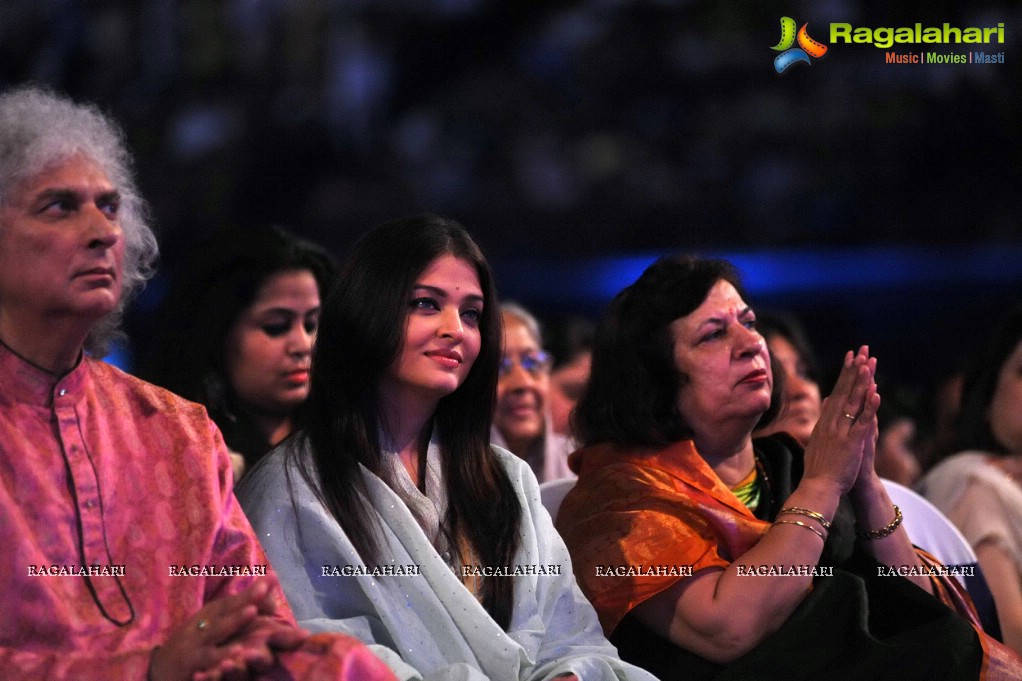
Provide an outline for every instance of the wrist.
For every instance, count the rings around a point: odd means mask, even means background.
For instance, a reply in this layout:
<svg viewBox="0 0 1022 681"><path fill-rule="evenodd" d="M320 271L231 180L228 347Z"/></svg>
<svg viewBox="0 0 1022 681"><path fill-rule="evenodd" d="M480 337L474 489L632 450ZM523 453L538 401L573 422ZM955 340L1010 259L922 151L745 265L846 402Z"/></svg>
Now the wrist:
<svg viewBox="0 0 1022 681"><path fill-rule="evenodd" d="M886 490L881 479L871 466L869 470L858 478L850 491L850 497L854 504L870 505L887 499Z"/></svg>
<svg viewBox="0 0 1022 681"><path fill-rule="evenodd" d="M839 499L846 491L838 481L818 476L803 477L796 489L800 497L804 495L810 499L816 501L818 505L831 506L832 503L835 508Z"/></svg>
<svg viewBox="0 0 1022 681"><path fill-rule="evenodd" d="M840 485L831 480L812 477L802 479L798 486L782 505L783 508L796 507L809 510L820 515L828 522L832 520L839 504L842 492Z"/></svg>

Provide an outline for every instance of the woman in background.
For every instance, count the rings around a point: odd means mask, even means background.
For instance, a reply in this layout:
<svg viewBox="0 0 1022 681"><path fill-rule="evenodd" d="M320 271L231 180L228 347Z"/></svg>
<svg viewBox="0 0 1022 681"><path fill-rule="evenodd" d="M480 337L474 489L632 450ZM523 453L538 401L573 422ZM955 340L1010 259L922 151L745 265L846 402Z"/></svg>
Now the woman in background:
<svg viewBox="0 0 1022 681"><path fill-rule="evenodd" d="M553 355L553 365L550 377L550 424L553 431L569 437L573 437L570 421L571 414L585 389L589 377L595 324L588 318L576 314L564 318L556 319L544 326L545 345Z"/></svg>
<svg viewBox="0 0 1022 681"><path fill-rule="evenodd" d="M800 325L791 317L784 315L763 315L757 318L757 328L767 343L772 360L783 372L783 405L776 419L755 432L757 437L782 432L788 433L804 448L807 444L820 415L822 401L815 363L808 341Z"/></svg>
<svg viewBox="0 0 1022 681"><path fill-rule="evenodd" d="M312 389L296 432L245 478L237 494L284 586L298 619L311 629L346 632L363 640L404 679L650 679L649 675L621 662L602 634L594 612L575 584L566 550L540 502L538 484L527 463L489 443L501 352L501 319L491 271L475 243L459 224L430 215L389 222L369 231L354 246L325 305L313 365Z"/></svg>
<svg viewBox="0 0 1022 681"><path fill-rule="evenodd" d="M308 396L311 353L318 326L321 299L336 268L332 257L324 250L277 227L222 230L180 271L157 317L161 326L153 335L153 344L144 354L138 370L139 375L193 401L204 404L221 431L232 454L236 479L290 432L294 411Z"/></svg>
<svg viewBox="0 0 1022 681"><path fill-rule="evenodd" d="M535 317L524 308L514 303L504 303L501 307L504 335L503 352L499 369L496 410L493 417L492 442L506 448L529 464L540 483L575 476L568 467L567 456L574 448L571 438L552 430L550 415L551 373L552 357L543 347L541 329Z"/></svg>
<svg viewBox="0 0 1022 681"><path fill-rule="evenodd" d="M1022 489L1019 482L1022 478L1022 309L1008 316L965 375L956 438L957 453L936 465L922 480L919 490L956 524L973 547L994 598L1005 644L1022 653Z"/></svg>

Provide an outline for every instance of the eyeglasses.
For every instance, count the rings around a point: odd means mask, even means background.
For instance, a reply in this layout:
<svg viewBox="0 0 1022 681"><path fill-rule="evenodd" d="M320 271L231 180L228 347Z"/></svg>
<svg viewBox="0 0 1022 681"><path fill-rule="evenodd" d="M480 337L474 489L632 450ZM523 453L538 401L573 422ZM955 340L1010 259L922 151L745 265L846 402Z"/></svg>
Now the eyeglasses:
<svg viewBox="0 0 1022 681"><path fill-rule="evenodd" d="M542 350L521 354L517 359L510 356L506 356L502 358L498 370L501 377L506 376L512 372L516 364L521 366L522 369L534 377L538 377L546 373L550 370L552 363L552 355Z"/></svg>

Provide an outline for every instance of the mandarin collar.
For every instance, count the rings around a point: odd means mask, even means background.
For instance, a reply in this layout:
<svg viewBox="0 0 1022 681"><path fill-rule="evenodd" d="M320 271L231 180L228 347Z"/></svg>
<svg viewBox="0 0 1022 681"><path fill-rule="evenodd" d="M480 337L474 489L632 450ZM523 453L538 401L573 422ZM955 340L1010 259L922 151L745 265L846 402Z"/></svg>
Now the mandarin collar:
<svg viewBox="0 0 1022 681"><path fill-rule="evenodd" d="M0 341L0 404L24 403L46 407L51 406L56 398L81 394L88 374L83 354L79 355L78 363L69 371L62 375L53 374L27 361Z"/></svg>

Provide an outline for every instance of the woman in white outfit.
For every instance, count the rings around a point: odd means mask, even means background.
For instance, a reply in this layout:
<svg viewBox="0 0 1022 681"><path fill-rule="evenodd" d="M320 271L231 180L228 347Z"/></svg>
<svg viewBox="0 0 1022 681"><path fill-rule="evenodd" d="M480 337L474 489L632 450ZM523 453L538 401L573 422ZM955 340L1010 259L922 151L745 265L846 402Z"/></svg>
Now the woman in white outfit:
<svg viewBox="0 0 1022 681"><path fill-rule="evenodd" d="M394 221L371 230L355 245L324 308L313 362L311 391L296 434L247 477L237 494L280 578L298 619L311 629L349 632L371 645L402 679L649 679L649 674L622 662L603 635L593 609L575 584L567 551L540 502L537 481L527 463L488 442L502 345L500 315L491 273L479 249L459 224L432 215Z"/></svg>
<svg viewBox="0 0 1022 681"><path fill-rule="evenodd" d="M921 491L956 524L973 547L994 598L1004 642L1022 654L1022 326L1022 309L1008 316L965 377L955 448L958 453L947 458L928 473L920 484Z"/></svg>

